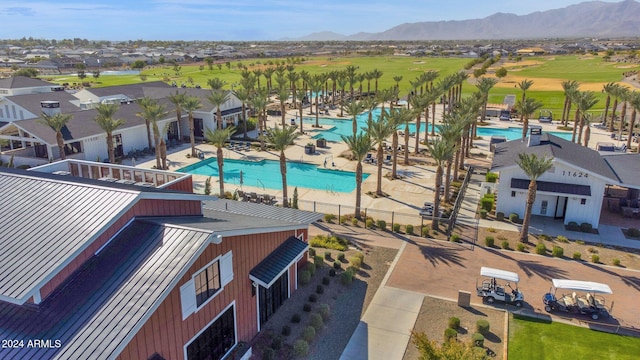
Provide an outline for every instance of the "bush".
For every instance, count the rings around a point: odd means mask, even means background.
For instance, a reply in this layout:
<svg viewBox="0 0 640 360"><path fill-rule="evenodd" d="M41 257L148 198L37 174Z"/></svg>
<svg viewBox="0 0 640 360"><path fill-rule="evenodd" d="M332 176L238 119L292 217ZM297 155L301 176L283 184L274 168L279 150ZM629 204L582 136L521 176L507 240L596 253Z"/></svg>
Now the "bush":
<svg viewBox="0 0 640 360"><path fill-rule="evenodd" d="M325 304L320 304L318 308L318 312L321 316L324 321L327 321L330 317L330 308L328 304L324 303Z"/></svg>
<svg viewBox="0 0 640 360"><path fill-rule="evenodd" d="M332 256L330 251L325 251L324 253L324 257L326 260L330 260L331 259L331 255Z"/></svg>
<svg viewBox="0 0 640 360"><path fill-rule="evenodd" d="M325 286L330 284L330 280L329 277L324 276L322 279L322 284L325 285Z"/></svg>
<svg viewBox="0 0 640 360"><path fill-rule="evenodd" d="M315 328L312 326L310 325L303 328L302 332L301 337L308 342L310 342L315 338L316 332Z"/></svg>
<svg viewBox="0 0 640 360"><path fill-rule="evenodd" d="M368 228L373 228L374 222L372 219L367 219L365 223L365 227Z"/></svg>
<svg viewBox="0 0 640 360"><path fill-rule="evenodd" d="M344 215L342 215L339 220L340 222L340 224L347 224L349 219L348 216Z"/></svg>
<svg viewBox="0 0 640 360"><path fill-rule="evenodd" d="M336 273L335 268L334 270L333 268L329 270L329 276L331 277L335 277L336 275Z"/></svg>
<svg viewBox="0 0 640 360"><path fill-rule="evenodd" d="M262 354L262 359L267 360L271 360L275 359L275 350L272 348L266 347L268 348L263 349Z"/></svg>
<svg viewBox="0 0 640 360"><path fill-rule="evenodd" d="M480 218L482 219L486 219L487 217L487 210L483 209L481 209L480 212Z"/></svg>
<svg viewBox="0 0 640 360"><path fill-rule="evenodd" d="M472 336L472 338L473 346L480 347L484 347L484 340L485 338L483 334L479 333L474 333Z"/></svg>
<svg viewBox="0 0 640 360"><path fill-rule="evenodd" d="M351 256L353 257L350 257L349 261L352 267L358 269L361 267L362 263L362 259L356 256Z"/></svg>
<svg viewBox="0 0 640 360"><path fill-rule="evenodd" d="M321 315L316 313L317 314L311 314L310 317L309 324L316 330L316 334L322 330L324 323L323 319Z"/></svg>
<svg viewBox="0 0 640 360"><path fill-rule="evenodd" d="M573 231L578 231L579 229L579 227L577 223L573 221L569 222L566 226L568 230Z"/></svg>
<svg viewBox="0 0 640 360"><path fill-rule="evenodd" d="M590 233L592 232L592 225L589 223L584 222L586 223L580 223L580 230L581 232Z"/></svg>
<svg viewBox="0 0 640 360"><path fill-rule="evenodd" d="M560 242L563 243L568 243L569 241L567 237L560 235L559 237L558 235L556 239Z"/></svg>
<svg viewBox="0 0 640 360"><path fill-rule="evenodd" d="M600 261L600 256L596 254L593 254L591 257L592 264L593 263L599 263Z"/></svg>
<svg viewBox="0 0 640 360"><path fill-rule="evenodd" d="M363 253L359 251L355 253L354 252L353 257L356 257L360 259L362 264L364 261L364 253Z"/></svg>
<svg viewBox="0 0 640 360"><path fill-rule="evenodd" d="M318 302L317 301L317 295L315 294L310 294L308 298L308 301L312 303Z"/></svg>
<svg viewBox="0 0 640 360"><path fill-rule="evenodd" d="M323 257L319 256L315 255L317 256L314 256L314 264L317 270L318 269L322 268L324 261Z"/></svg>
<svg viewBox="0 0 640 360"><path fill-rule="evenodd" d="M448 328L456 330L460 327L460 319L456 317L450 317L448 321Z"/></svg>
<svg viewBox="0 0 640 360"><path fill-rule="evenodd" d="M450 241L455 242L459 242L460 240L460 235L456 234L452 234L450 237Z"/></svg>
<svg viewBox="0 0 640 360"><path fill-rule="evenodd" d="M377 228L383 231L386 231L386 221L382 220L377 220L376 225Z"/></svg>
<svg viewBox="0 0 640 360"><path fill-rule="evenodd" d="M301 319L301 316L300 315L296 313L297 314L293 314L290 321L293 323L300 323Z"/></svg>
<svg viewBox="0 0 640 360"><path fill-rule="evenodd" d="M311 257L315 256L316 252L317 251L313 248L309 248L308 251L308 256ZM312 244L311 246L313 246Z"/></svg>
<svg viewBox="0 0 640 360"><path fill-rule="evenodd" d="M621 266L621 260L617 258L615 258L612 260L612 264L615 266Z"/></svg>
<svg viewBox="0 0 640 360"><path fill-rule="evenodd" d="M511 213L509 216L509 220L514 223L518 223L519 221L519 215L515 213Z"/></svg>
<svg viewBox="0 0 640 360"><path fill-rule="evenodd" d="M555 257L561 258L563 257L563 253L564 251L562 247L557 246L553 246L552 251L552 256Z"/></svg>
<svg viewBox="0 0 640 360"><path fill-rule="evenodd" d="M339 252L337 256L337 260L341 262L345 260L345 254L343 252Z"/></svg>
<svg viewBox="0 0 640 360"><path fill-rule="evenodd" d="M291 334L291 330L290 326L286 325L285 324L282 328L281 333L283 336L289 336Z"/></svg>
<svg viewBox="0 0 640 360"><path fill-rule="evenodd" d="M576 244L583 245L585 245L585 242L582 240L576 240Z"/></svg>
<svg viewBox="0 0 640 360"><path fill-rule="evenodd" d="M316 293L318 294L322 294L324 293L324 289L323 285L319 285L321 284L317 285L316 289Z"/></svg>
<svg viewBox="0 0 640 360"><path fill-rule="evenodd" d="M447 328L444 332L444 341L446 342L457 339L457 332L455 329Z"/></svg>
<svg viewBox="0 0 640 360"><path fill-rule="evenodd" d="M305 303L303 306L303 311L306 312L310 312L312 307L310 303Z"/></svg>
<svg viewBox="0 0 640 360"><path fill-rule="evenodd" d="M526 245L522 243L519 242L516 247L519 252L524 252L526 248Z"/></svg>
<svg viewBox="0 0 640 360"><path fill-rule="evenodd" d="M336 260L336 261L333 262L333 269L338 270L342 269L341 268L341 264L342 266L341 262Z"/></svg>
<svg viewBox="0 0 640 360"><path fill-rule="evenodd" d="M280 350L282 347L283 343L283 339L282 337L278 335L273 338L271 344L271 348L275 350ZM290 334L290 330L289 328L289 332ZM289 326L284 325L287 327Z"/></svg>
<svg viewBox="0 0 640 360"><path fill-rule="evenodd" d="M547 241L551 239L552 238L548 235L544 234L540 234L539 237L540 240Z"/></svg>
<svg viewBox="0 0 640 360"><path fill-rule="evenodd" d="M510 246L509 241L505 240L501 242L501 245L502 249L509 250L510 248Z"/></svg>
<svg viewBox="0 0 640 360"><path fill-rule="evenodd" d="M545 244L541 242L537 244L535 249L536 253L536 254L541 255L545 255L547 250Z"/></svg>
<svg viewBox="0 0 640 360"><path fill-rule="evenodd" d="M493 236L486 236L485 239L485 245L488 247L493 247L495 242L495 240Z"/></svg>
<svg viewBox="0 0 640 360"><path fill-rule="evenodd" d="M354 217L354 218L351 219L351 222L353 226L357 226L359 222L359 220L358 219Z"/></svg>
<svg viewBox="0 0 640 360"><path fill-rule="evenodd" d="M489 212L493 209L494 199L492 198L483 197L481 200L481 208Z"/></svg>
<svg viewBox="0 0 640 360"><path fill-rule="evenodd" d="M575 260L581 260L581 253L579 252L574 252L572 258Z"/></svg>
<svg viewBox="0 0 640 360"><path fill-rule="evenodd" d="M328 223L332 223L335 218L336 220L336 216L333 214L325 214L324 217L324 221Z"/></svg>
<svg viewBox="0 0 640 360"><path fill-rule="evenodd" d="M349 285L352 283L354 274L349 268L347 271L346 271L341 274L341 281L343 285Z"/></svg>
<svg viewBox="0 0 640 360"><path fill-rule="evenodd" d="M315 264L311 262L307 262L304 266L303 272L304 271L308 271L312 277L315 274L316 270L316 266ZM316 257L317 256L314 256L314 260Z"/></svg>
<svg viewBox="0 0 640 360"><path fill-rule="evenodd" d="M311 278L311 275L309 271L308 271L305 270L300 272L299 277L300 284L305 285L306 285L310 282Z"/></svg>
<svg viewBox="0 0 640 360"><path fill-rule="evenodd" d="M504 219L504 215L506 215L502 212L497 212L496 215L496 219L499 221L503 221Z"/></svg>
<svg viewBox="0 0 640 360"><path fill-rule="evenodd" d="M398 233L400 232L401 225L398 223L394 223L392 226L393 232Z"/></svg>
<svg viewBox="0 0 640 360"><path fill-rule="evenodd" d="M309 242L310 246L328 249L332 249L336 250L343 251L347 250L348 246L348 242L346 239L338 237L333 235L329 236L323 235L318 235L311 238Z"/></svg>
<svg viewBox="0 0 640 360"><path fill-rule="evenodd" d="M640 237L640 229L631 227L633 228L627 228L627 235L631 237Z"/></svg>
<svg viewBox="0 0 640 360"><path fill-rule="evenodd" d="M490 329L490 325L488 321L485 319L481 319L476 322L476 331L481 334L488 334Z"/></svg>
<svg viewBox="0 0 640 360"><path fill-rule="evenodd" d="M592 253L597 254L598 252L598 250L596 248L590 247L586 250L590 253Z"/></svg>
<svg viewBox="0 0 640 360"><path fill-rule="evenodd" d="M488 172L485 177L486 182L493 183L495 183L496 182L498 178L498 174L496 173Z"/></svg>
<svg viewBox="0 0 640 360"><path fill-rule="evenodd" d="M302 339L300 339L295 341L293 348L293 352L295 357L305 357L308 353L308 342Z"/></svg>
<svg viewBox="0 0 640 360"><path fill-rule="evenodd" d="M421 232L421 236L427 238L425 237L429 237L430 233L430 228L426 226L423 226Z"/></svg>
<svg viewBox="0 0 640 360"><path fill-rule="evenodd" d="M409 224L408 223L405 227L405 230L406 234L413 234L414 229L413 225Z"/></svg>

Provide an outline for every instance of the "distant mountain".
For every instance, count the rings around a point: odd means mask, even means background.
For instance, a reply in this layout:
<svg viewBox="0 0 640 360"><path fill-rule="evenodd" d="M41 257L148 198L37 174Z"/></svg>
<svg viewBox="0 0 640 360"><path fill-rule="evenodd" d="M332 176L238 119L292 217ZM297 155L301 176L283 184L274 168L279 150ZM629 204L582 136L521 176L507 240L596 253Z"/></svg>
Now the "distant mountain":
<svg viewBox="0 0 640 360"><path fill-rule="evenodd" d="M295 40L350 40L357 41L380 40L398 40L402 41L417 40L529 39L546 38L603 37L636 37L640 35L640 3L633 0L626 0L618 3L610 3L599 1L584 2L564 8L532 13L520 16L515 14L497 13L482 19L409 23L399 25L380 33L359 33L347 36L331 32L319 32Z"/></svg>

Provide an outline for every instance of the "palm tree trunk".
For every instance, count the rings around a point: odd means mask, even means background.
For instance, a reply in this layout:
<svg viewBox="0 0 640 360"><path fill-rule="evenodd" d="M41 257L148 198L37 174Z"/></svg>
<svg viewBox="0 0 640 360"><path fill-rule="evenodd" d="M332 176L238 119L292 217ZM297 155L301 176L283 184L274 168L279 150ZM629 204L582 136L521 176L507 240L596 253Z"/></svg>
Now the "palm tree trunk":
<svg viewBox="0 0 640 360"><path fill-rule="evenodd" d="M454 171L453 176L454 181L457 181L458 177L458 173L459 169L460 161L463 150L462 144L461 143L457 150L455 155L455 159L453 171Z"/></svg>
<svg viewBox="0 0 640 360"><path fill-rule="evenodd" d="M577 129L579 125L579 111L577 110L575 114L573 130L572 131L572 142L576 142Z"/></svg>
<svg viewBox="0 0 640 360"><path fill-rule="evenodd" d="M356 167L356 193L355 212L355 216L357 219L361 219L361 198L362 184L363 170L361 161L358 161Z"/></svg>
<svg viewBox="0 0 640 360"><path fill-rule="evenodd" d="M163 169L161 162L161 155L160 142L160 138L159 134L154 134L155 153L156 161L156 168L159 169Z"/></svg>
<svg viewBox="0 0 640 360"><path fill-rule="evenodd" d="M451 170L453 164L451 160L447 161L445 180L444 193L444 199L445 203L449 201L450 189L450 180Z"/></svg>
<svg viewBox="0 0 640 360"><path fill-rule="evenodd" d="M577 135L577 139L576 143L579 144L581 143L582 139L582 135L584 128L585 123L584 122L584 117L582 114L580 117L579 126L579 130Z"/></svg>
<svg viewBox="0 0 640 360"><path fill-rule="evenodd" d="M167 163L167 159L166 144L164 140L165 139L161 139L160 144L160 149L162 164L162 169L168 169Z"/></svg>
<svg viewBox="0 0 640 360"><path fill-rule="evenodd" d="M533 204L535 200L536 195L537 185L536 181L532 179L529 186L528 190L525 213L522 226L519 238L520 242L524 243L528 243L528 232L530 224L531 213Z"/></svg>
<svg viewBox="0 0 640 360"><path fill-rule="evenodd" d="M637 110L634 108L631 115L629 131L629 135L627 139L627 149L631 149L631 144L633 136L633 130L635 125L637 113Z"/></svg>
<svg viewBox="0 0 640 360"><path fill-rule="evenodd" d="M316 105L315 122L315 127L318 128L319 128L319 106L318 99L319 95L317 94L316 93L316 97L315 101Z"/></svg>
<svg viewBox="0 0 640 360"><path fill-rule="evenodd" d="M302 102L301 102L299 110L300 120L300 133L304 134L303 125L303 113Z"/></svg>
<svg viewBox="0 0 640 360"><path fill-rule="evenodd" d="M147 119L145 119L145 123L147 132L147 136L148 144L149 149L150 149L154 146L152 146L152 141L151 130L150 121Z"/></svg>
<svg viewBox="0 0 640 360"><path fill-rule="evenodd" d="M608 94L605 103L605 108L604 112L601 123L602 122L606 123L606 121L610 105L610 102L611 98Z"/></svg>
<svg viewBox="0 0 640 360"><path fill-rule="evenodd" d="M566 127L568 123L568 115L567 108L569 100L568 99L567 95L565 95L565 98L563 106L563 110L561 118L561 121L564 127Z"/></svg>
<svg viewBox="0 0 640 360"><path fill-rule="evenodd" d="M285 119L286 118L285 105L283 101L281 101L281 123L283 127L286 126Z"/></svg>
<svg viewBox="0 0 640 360"><path fill-rule="evenodd" d="M415 135L416 133L415 149L414 154L418 154L419 152L419 136L421 121L421 115L422 114L418 113L416 119L416 124ZM405 133L405 137L409 137L409 133Z"/></svg>
<svg viewBox="0 0 640 360"><path fill-rule="evenodd" d="M378 146L376 160L377 158L377 185L376 194L380 196L384 195L383 194L381 187L382 175L382 170L383 150L381 142Z"/></svg>
<svg viewBox="0 0 640 360"><path fill-rule="evenodd" d="M431 111L433 119L432 120L432 124L431 135L434 136L435 136L435 123L436 125L435 118L436 105L434 101L431 106L432 106L432 111Z"/></svg>
<svg viewBox="0 0 640 360"><path fill-rule="evenodd" d="M243 124L243 135L244 139L247 139L248 137L247 130L247 126L246 107L244 101L242 104L242 108Z"/></svg>
<svg viewBox="0 0 640 360"><path fill-rule="evenodd" d="M584 137L584 147L588 147L589 142L590 138L590 126L587 126L585 130Z"/></svg>
<svg viewBox="0 0 640 360"><path fill-rule="evenodd" d="M60 156L61 159L64 160L66 159L66 155L65 153L63 136L61 132L59 131L57 132L56 133L56 138L57 144L59 148Z"/></svg>
<svg viewBox="0 0 640 360"><path fill-rule="evenodd" d="M614 131L614 127L615 115L618 104L618 100L619 99L615 98L611 113L611 120L609 124L609 132L613 132Z"/></svg>
<svg viewBox="0 0 640 360"><path fill-rule="evenodd" d="M429 106L428 104L425 108L425 115L424 113L425 121L425 130L424 143L427 147L429 143L429 141L428 143L429 129ZM416 133L417 141L416 149L416 153L419 153L418 149L417 149L419 144L418 133Z"/></svg>
<svg viewBox="0 0 640 360"><path fill-rule="evenodd" d="M342 89L340 95L340 117L343 117L344 115L344 89Z"/></svg>
<svg viewBox="0 0 640 360"><path fill-rule="evenodd" d="M283 192L283 206L285 207L289 207L288 200L287 184L286 175L286 158L284 152L285 151L281 151L280 156L280 169L282 178Z"/></svg>
<svg viewBox="0 0 640 360"><path fill-rule="evenodd" d="M397 149L399 141L397 131L394 131L392 138L392 159L393 157L392 164L392 171L391 178L396 180L397 176ZM405 139L407 137L406 133L405 135Z"/></svg>
<svg viewBox="0 0 640 360"><path fill-rule="evenodd" d="M216 152L218 169L219 177L219 197L222 199L226 198L225 197L224 184L224 175L223 164L224 166L223 152L221 147L218 147Z"/></svg>
<svg viewBox="0 0 640 360"><path fill-rule="evenodd" d="M264 131L264 123L263 119L264 115L263 111L260 111L259 115L258 113L258 120L260 136L259 137L260 141L260 145L261 151L264 151L265 149L265 145L264 136L262 135Z"/></svg>
<svg viewBox="0 0 640 360"><path fill-rule="evenodd" d="M192 115L190 113L189 118L189 122L190 138L191 150L191 154L192 158L197 156L195 148L195 137L194 120Z"/></svg>
<svg viewBox="0 0 640 360"><path fill-rule="evenodd" d="M408 152L409 137L405 136L404 139L404 165L408 165L409 163L409 150ZM405 128L405 134L409 133L409 125L410 124L406 123Z"/></svg>
<svg viewBox="0 0 640 360"><path fill-rule="evenodd" d="M107 132L107 136L106 137L108 153L109 161L110 163L114 163L115 162L115 158L113 140L113 136L111 132Z"/></svg>
<svg viewBox="0 0 640 360"><path fill-rule="evenodd" d="M522 140L524 141L527 135L528 129L528 127L529 119L527 114L524 118L522 128Z"/></svg>
<svg viewBox="0 0 640 360"><path fill-rule="evenodd" d="M222 118L220 106L219 108L218 106L216 114L218 122L217 127L218 129L222 129L224 128L222 122Z"/></svg>
<svg viewBox="0 0 640 360"><path fill-rule="evenodd" d="M437 166L436 173L434 197L434 207L432 225L433 230L437 229L439 225L439 220L438 222L439 216L440 196L440 192L439 190L442 183L442 175L443 171L442 166Z"/></svg>

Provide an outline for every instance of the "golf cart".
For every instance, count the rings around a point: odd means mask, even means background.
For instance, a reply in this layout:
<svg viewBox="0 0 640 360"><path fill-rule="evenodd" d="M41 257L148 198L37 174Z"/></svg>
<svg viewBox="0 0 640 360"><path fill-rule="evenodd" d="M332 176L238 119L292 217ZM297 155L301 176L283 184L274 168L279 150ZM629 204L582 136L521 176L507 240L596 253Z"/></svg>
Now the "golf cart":
<svg viewBox="0 0 640 360"><path fill-rule="evenodd" d="M425 202L423 207L420 209L419 214L422 216L433 216L434 208L434 207L433 203L429 202Z"/></svg>
<svg viewBox="0 0 640 360"><path fill-rule="evenodd" d="M477 295L483 297L483 300L490 304L494 303L496 300L511 304L519 308L523 306L524 297L521 291L516 287L519 280L518 274L513 272L486 267L481 267L481 275L483 278L481 285L476 284ZM498 284L496 279L508 281L504 284ZM510 283L515 283L515 289L511 287Z"/></svg>
<svg viewBox="0 0 640 360"><path fill-rule="evenodd" d="M550 292L544 295L543 300L546 312L558 311L583 314L588 315L595 321L602 316L609 316L609 310L605 305L605 299L597 294L612 294L611 288L608 285L594 282L573 280L556 279L552 279L553 286ZM571 293L563 294L557 297L556 294L559 289L571 291ZM576 294L577 290L581 294Z"/></svg>
<svg viewBox="0 0 640 360"><path fill-rule="evenodd" d="M541 110L540 113L539 118L539 122L542 123L552 123L553 119L552 112L548 110Z"/></svg>

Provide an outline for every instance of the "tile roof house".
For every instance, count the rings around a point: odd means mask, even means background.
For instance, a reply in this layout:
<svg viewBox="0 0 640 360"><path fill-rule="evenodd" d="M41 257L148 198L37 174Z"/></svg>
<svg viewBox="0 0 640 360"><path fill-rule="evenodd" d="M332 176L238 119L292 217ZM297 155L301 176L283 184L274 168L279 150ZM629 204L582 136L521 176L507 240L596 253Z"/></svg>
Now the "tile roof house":
<svg viewBox="0 0 640 360"><path fill-rule="evenodd" d="M320 214L257 204L251 208L201 195L60 175L0 168L0 207L5 211L1 218L0 255L0 338L13 340L15 347L1 349L1 358L7 359L220 359L232 353L239 342L249 342L260 330L262 325L296 289L297 269L306 259L308 225L320 218Z"/></svg>

